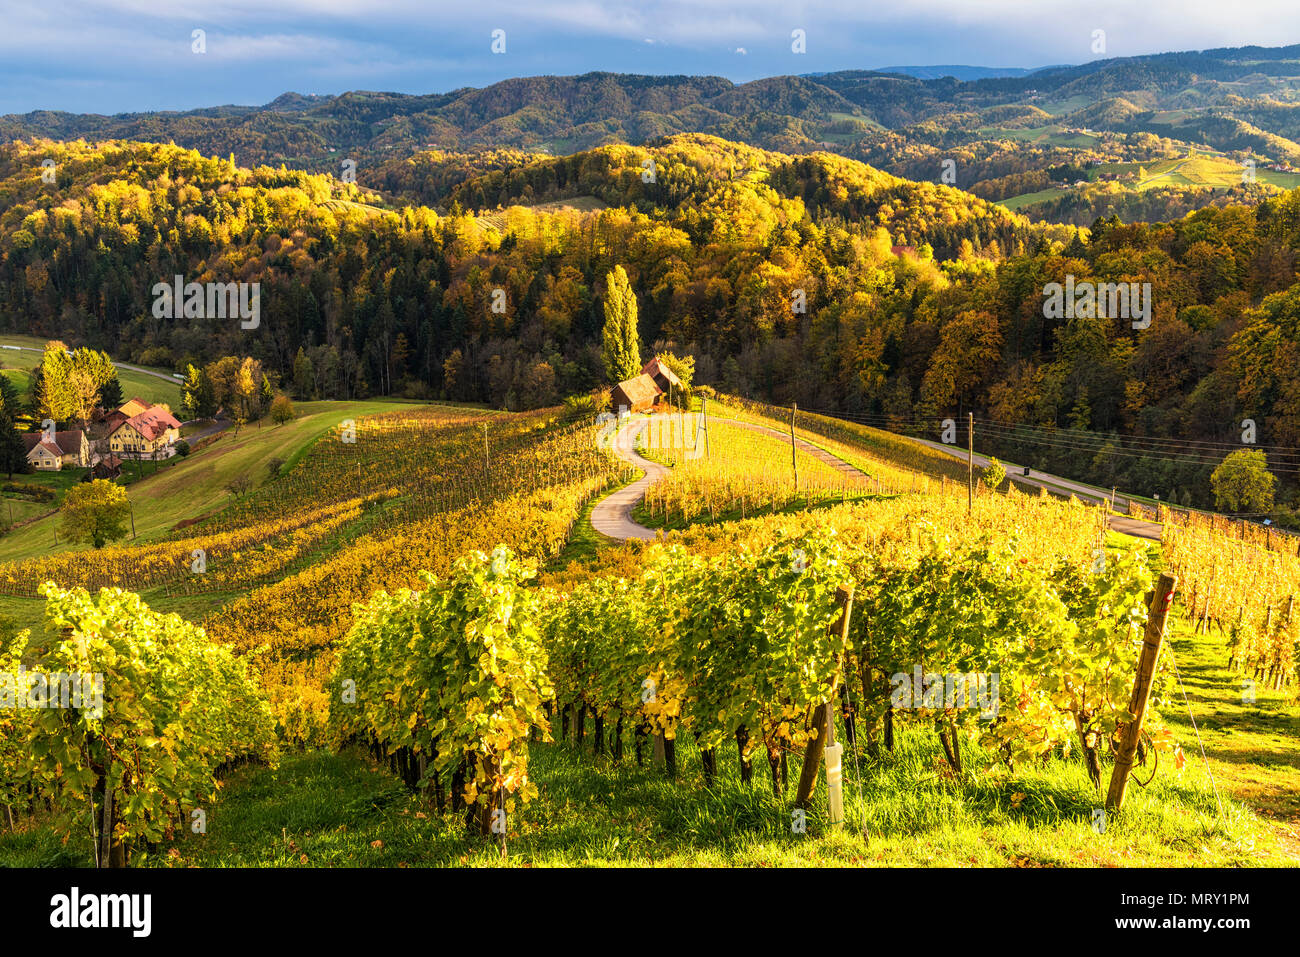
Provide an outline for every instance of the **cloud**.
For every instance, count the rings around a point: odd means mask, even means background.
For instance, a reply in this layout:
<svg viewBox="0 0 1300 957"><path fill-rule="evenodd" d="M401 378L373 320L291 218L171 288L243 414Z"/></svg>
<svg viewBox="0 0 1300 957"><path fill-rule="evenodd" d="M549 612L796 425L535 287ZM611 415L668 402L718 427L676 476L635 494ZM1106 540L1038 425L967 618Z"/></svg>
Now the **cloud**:
<svg viewBox="0 0 1300 957"><path fill-rule="evenodd" d="M781 73L944 63L1027 67L1092 60L1092 31L1106 30L1107 57L1257 43L1270 45L1300 41L1300 7L1292 0L1255 0L1249 18L1219 0L983 0L911 0L901 3L825 0L802 6L779 0L478 0L473 4L431 4L424 0L168 0L44 0L39 4L9 4L0 36L0 112L53 108L107 111L266 101L309 80L323 93L362 87L433 93L514 76L611 70L651 73L723 73L737 80ZM489 55L491 30L504 28L511 39L508 55ZM189 50L193 29L206 30L208 51L203 61ZM789 46L792 29L806 31L807 53L795 59Z"/></svg>

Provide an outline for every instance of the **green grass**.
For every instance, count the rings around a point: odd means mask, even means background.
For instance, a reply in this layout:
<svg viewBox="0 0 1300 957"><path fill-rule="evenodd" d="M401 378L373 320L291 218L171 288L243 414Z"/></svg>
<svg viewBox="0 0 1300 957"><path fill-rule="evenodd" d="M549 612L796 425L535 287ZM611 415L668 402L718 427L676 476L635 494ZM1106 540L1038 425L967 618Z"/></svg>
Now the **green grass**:
<svg viewBox="0 0 1300 957"><path fill-rule="evenodd" d="M26 396L30 389L31 381L31 374L26 368L19 368L7 367L0 371L8 378L17 391L20 397ZM4 357L0 355L0 360ZM19 353L17 355L23 355Z"/></svg>
<svg viewBox="0 0 1300 957"><path fill-rule="evenodd" d="M1057 187L1051 187L1046 189L1011 197L995 203L1011 211L1017 211L1026 206L1041 202L1045 202L1067 194L1070 190Z"/></svg>
<svg viewBox="0 0 1300 957"><path fill-rule="evenodd" d="M35 502L30 499L16 495L2 494L0 498L0 529L7 529L12 525L21 523L45 514L54 509L54 503L48 502Z"/></svg>
<svg viewBox="0 0 1300 957"><path fill-rule="evenodd" d="M559 571L564 569L574 562L585 564L591 561L601 549L609 546L611 542L595 530L591 523L592 512L599 501L617 489L611 486L598 493L588 502L574 526L566 545L548 564L548 570ZM638 474L622 485L630 484L641 476Z"/></svg>
<svg viewBox="0 0 1300 957"><path fill-rule="evenodd" d="M1256 175L1259 181L1287 190L1300 188L1300 173L1290 173L1257 168Z"/></svg>
<svg viewBox="0 0 1300 957"><path fill-rule="evenodd" d="M1233 797L1255 808L1269 821L1284 850L1291 855L1293 865L1300 862L1300 730L1300 707L1292 693L1255 688L1255 701L1248 704L1242 692L1242 675L1228 669L1225 638L1212 628L1208 635L1194 636L1182 621L1167 646L1177 667L1190 709L1182 702L1182 692L1176 691L1178 707L1166 708L1168 719L1188 753L1188 771L1207 782L1196 741L1198 732L1221 795Z"/></svg>
<svg viewBox="0 0 1300 957"><path fill-rule="evenodd" d="M1190 148L1185 156L1142 162L1108 163L1089 169L1090 182L1098 182L1097 177L1103 173L1118 174L1132 178L1117 182L1127 189L1142 192L1155 188L1177 187L1181 188L1202 187L1225 189L1241 185L1244 169L1238 161L1222 155ZM1014 211L1064 195L1070 191L1054 187L1000 200L999 205ZM1300 173L1275 172L1256 166L1256 180L1284 189L1300 187ZM1147 176L1138 179L1143 169Z"/></svg>
<svg viewBox="0 0 1300 957"><path fill-rule="evenodd" d="M1018 141L1028 145L1090 148L1098 144L1099 136L1080 133L1067 133L1056 126L1046 126L1033 128L982 128L977 131L977 135L984 139L1005 139Z"/></svg>
<svg viewBox="0 0 1300 957"><path fill-rule="evenodd" d="M1057 116L1073 112L1091 105L1094 101L1093 97L1086 94L1080 93L1066 99L1049 102L1042 102L1033 104L1053 115Z"/></svg>
<svg viewBox="0 0 1300 957"><path fill-rule="evenodd" d="M152 403L165 403L174 411L180 409L180 390L178 381L170 379L173 370L159 368L152 370L167 377L166 381L155 376L129 369L118 368L118 375L124 400L136 397ZM26 371L37 365L40 357L36 352L11 350L0 348L0 361L13 372L7 372L19 386L16 375L20 372L24 379L30 381ZM37 337L17 335L2 335L0 339L0 346L17 346L27 349L43 350L48 340ZM25 391L27 384L26 380L21 388Z"/></svg>
<svg viewBox="0 0 1300 957"><path fill-rule="evenodd" d="M298 418L284 425L246 425L235 438L233 427L220 434L212 444L184 458L171 459L154 472L154 463L144 464L145 478L130 483L128 494L133 503L136 533L141 542L161 538L180 522L214 513L229 503L232 498L226 487L235 476L248 475L256 488L270 480L266 465L270 459L280 457L294 464L318 438L346 418L416 407L413 403L373 400L356 402L311 402L297 404ZM57 514L0 537L0 561L12 561L83 546L53 545L53 528L58 519ZM134 471L136 463L128 463L126 470Z"/></svg>

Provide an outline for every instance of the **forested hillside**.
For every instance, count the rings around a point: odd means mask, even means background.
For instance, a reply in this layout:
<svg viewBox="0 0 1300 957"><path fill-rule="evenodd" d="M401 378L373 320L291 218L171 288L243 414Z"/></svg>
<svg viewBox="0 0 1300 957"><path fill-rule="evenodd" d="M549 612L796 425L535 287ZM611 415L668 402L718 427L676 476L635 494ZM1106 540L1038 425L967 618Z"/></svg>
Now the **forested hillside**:
<svg viewBox="0 0 1300 957"><path fill-rule="evenodd" d="M973 411L1008 425L1235 441L1244 416L1258 419L1262 444L1300 444L1291 357L1300 339L1296 262L1300 243L1300 191L1196 213L1168 224L1124 225L1112 217L1085 231L1037 225L950 187L905 181L832 153L792 156L689 134L640 147L607 146L558 159L500 152L477 162L429 157L392 169L392 190L424 194L442 207L400 206L332 178L264 167L250 170L175 147L126 143L14 144L0 152L0 304L5 329L109 349L122 358L179 368L223 355L252 355L297 398L424 394L511 408L541 407L606 383L600 348L605 278L617 264L625 267L637 296L641 339L695 356L697 382L807 408L888 416L896 423ZM1048 465L1054 454L1072 455L1071 475L1140 489L1203 497L1209 465L1201 460L1105 455L1083 462L1071 449L1031 448ZM192 281L260 282L263 315L255 330L228 319L159 319L152 308L154 286L179 274ZM1044 289L1071 276L1077 281L1150 283L1151 326L1137 330L1125 319L1045 317ZM58 184L42 183L42 161L53 158Z"/></svg>
<svg viewBox="0 0 1300 957"><path fill-rule="evenodd" d="M929 253L998 256L1030 242L1035 232L1016 216L947 187L909 183L831 155L799 159L692 135L649 149L611 147L468 179L457 187L447 216L423 207L381 209L359 190L322 176L265 168L249 170L174 147L136 144L17 144L0 152L0 300L6 329L111 347L144 362L178 367L224 354L253 354L303 396L344 397L406 390L516 407L552 404L561 395L599 385L600 284L619 263L636 277L643 338L700 342L709 380L748 343L788 341L826 304L855 290L946 282ZM260 282L262 314L256 330L226 319L159 319L153 314L153 287L179 274L192 281ZM510 208L501 231L479 222L471 213L520 196L523 202L593 190L617 207L589 215ZM792 288L805 288L809 310L791 313ZM57 186L42 182L45 159L55 162ZM899 260L893 245L917 247L922 253ZM655 163L655 183L642 182L649 162Z"/></svg>

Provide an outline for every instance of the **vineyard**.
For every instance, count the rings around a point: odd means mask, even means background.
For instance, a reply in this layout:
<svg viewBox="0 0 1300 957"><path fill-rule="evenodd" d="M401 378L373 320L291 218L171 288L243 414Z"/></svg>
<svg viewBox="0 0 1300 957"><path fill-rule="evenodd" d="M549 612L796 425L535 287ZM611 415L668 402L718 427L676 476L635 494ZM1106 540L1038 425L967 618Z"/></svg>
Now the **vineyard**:
<svg viewBox="0 0 1300 957"><path fill-rule="evenodd" d="M11 814L28 812L47 802L53 812L52 825L67 834L77 830L94 835L94 860L104 866L124 866L132 845L153 846L176 835L216 797L220 772L249 760L274 763L278 754L273 720L248 661L206 640L202 630L177 617L152 613L135 595L109 588L92 597L83 589L62 590L52 584L43 587L49 626L61 639L43 646L31 646L24 635L0 654L0 685L10 697L0 714L0 799ZM52 706L51 676L94 677L100 693Z"/></svg>
<svg viewBox="0 0 1300 957"><path fill-rule="evenodd" d="M1216 634L1225 644L1229 666L1263 687L1284 690L1295 684L1297 660L1300 656L1300 632L1294 620L1295 597L1300 591L1300 558L1288 547L1275 551L1272 537L1234 539L1232 525L1221 519L1205 519L1189 514L1176 523L1167 515L1164 538L1165 561L1182 576L1189 594L1185 608L1195 631ZM1285 540L1278 537L1277 544L1285 546Z"/></svg>
<svg viewBox="0 0 1300 957"><path fill-rule="evenodd" d="M110 822L94 860L156 864L162 848L202 855L187 815L212 805L221 783L304 761L342 776L391 775L403 794L382 799L438 829L437 847L505 855L508 847L553 847L565 832L553 804L574 778L647 782L668 806L724 807L739 841L789 842L792 808L833 854L853 854L851 835L939 827L924 807L943 807L975 835L1023 816L1057 830L1097 806L1127 731L1156 576L1176 574L1183 620L1174 623L1274 699L1294 703L1296 654L1292 614L1300 560L1213 522L1168 517L1160 546L1108 534L1104 508L1011 490L967 496L960 463L861 426L796 413L794 446L780 409L728 402L702 420L683 414L671 441L644 435L643 454L673 466L637 514L667 532L662 542L602 546L563 561L591 500L634 477L603 445L600 423L434 409L345 420L273 483L160 542L53 556L0 566L0 588L45 598L47 624L23 633L2 663L15 683L39 668L105 670L125 725L5 710L0 801L64 835ZM1241 841L1266 837L1240 805L1224 807L1189 746L1179 661L1170 646L1156 663L1136 754L1137 814L1158 819L1162 837L1138 830L1123 838L1163 861L1195 827L1217 861L1239 861ZM836 831L819 767L827 754L842 755L848 831ZM146 593L155 604L211 595L226 599L195 624L153 611L123 588ZM145 724L129 721L142 699L161 703ZM654 858L640 830L625 838ZM246 860L232 843L221 861Z"/></svg>

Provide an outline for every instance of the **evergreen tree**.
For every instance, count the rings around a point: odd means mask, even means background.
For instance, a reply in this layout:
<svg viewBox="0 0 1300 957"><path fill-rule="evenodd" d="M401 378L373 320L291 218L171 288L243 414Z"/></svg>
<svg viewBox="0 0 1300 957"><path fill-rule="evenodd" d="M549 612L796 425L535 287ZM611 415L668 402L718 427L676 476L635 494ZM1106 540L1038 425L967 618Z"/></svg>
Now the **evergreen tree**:
<svg viewBox="0 0 1300 957"><path fill-rule="evenodd" d="M624 268L620 264L608 275L604 306L605 322L603 332L603 358L606 374L611 382L620 382L634 377L639 374L641 367L639 334L637 324L637 302Z"/></svg>
<svg viewBox="0 0 1300 957"><path fill-rule="evenodd" d="M181 407L186 418L190 421L199 417L198 407L199 403L199 394L203 377L202 373L192 364L188 364L186 370L186 376L181 388Z"/></svg>
<svg viewBox="0 0 1300 957"><path fill-rule="evenodd" d="M120 406L124 400L121 384L116 372L101 386L100 397L101 406L108 411Z"/></svg>
<svg viewBox="0 0 1300 957"><path fill-rule="evenodd" d="M16 422L18 411L18 393L8 378L0 374L0 468L10 477L16 472L24 472L28 470L25 447Z"/></svg>
<svg viewBox="0 0 1300 957"><path fill-rule="evenodd" d="M315 375L312 361L301 345L294 360L293 373L294 392L299 399L311 399L313 395L315 382Z"/></svg>
<svg viewBox="0 0 1300 957"><path fill-rule="evenodd" d="M192 364L188 364L186 371L186 377L181 389L182 409L187 419L191 420L211 417L217 411L213 385L206 371L197 368Z"/></svg>

